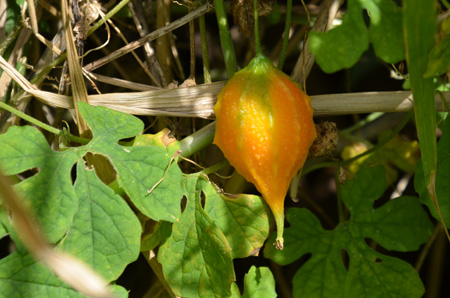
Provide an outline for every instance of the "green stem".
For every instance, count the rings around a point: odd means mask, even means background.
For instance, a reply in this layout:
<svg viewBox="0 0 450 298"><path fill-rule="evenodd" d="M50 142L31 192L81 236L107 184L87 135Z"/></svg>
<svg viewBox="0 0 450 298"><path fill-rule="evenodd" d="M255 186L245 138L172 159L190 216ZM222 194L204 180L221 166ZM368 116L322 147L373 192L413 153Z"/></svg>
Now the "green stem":
<svg viewBox="0 0 450 298"><path fill-rule="evenodd" d="M377 119L383 115L385 114L382 112L375 112L373 113L372 113L363 120L360 121L354 125L348 128L341 130L340 133L342 135L348 135L354 131Z"/></svg>
<svg viewBox="0 0 450 298"><path fill-rule="evenodd" d="M284 36L283 41L282 48L279 61L278 64L278 69L282 69L285 59L289 37L289 33L291 24L292 6L292 0L287 0L287 7L285 25Z"/></svg>
<svg viewBox="0 0 450 298"><path fill-rule="evenodd" d="M227 159L224 160L210 167L206 168L199 172L199 173L203 174L208 175L212 173L216 172L225 167L230 165Z"/></svg>
<svg viewBox="0 0 450 298"><path fill-rule="evenodd" d="M227 15L226 14L223 0L214 0L215 7L216 11L216 15L218 23L219 29L220 38L222 50L224 57L228 78L231 78L238 69L237 65L237 61L235 55L234 46L232 41L227 19Z"/></svg>
<svg viewBox="0 0 450 298"><path fill-rule="evenodd" d="M8 33L0 44L0 56L3 56L6 50L13 42L16 39L23 27L20 21L18 21L14 26L10 32Z"/></svg>
<svg viewBox="0 0 450 298"><path fill-rule="evenodd" d="M362 153L354 157L344 161L342 161L342 165L347 165L362 157L370 154L376 151L388 143L394 136L398 134L409 121L412 115L413 111L411 110L405 117L402 121L389 136L380 141L377 145Z"/></svg>
<svg viewBox="0 0 450 298"><path fill-rule="evenodd" d="M91 140L83 138L67 134L63 131L56 128L40 121L16 109L1 101L0 102L0 108L12 113L28 122L37 126L49 132L68 139L71 141L84 144L86 144Z"/></svg>
<svg viewBox="0 0 450 298"><path fill-rule="evenodd" d="M254 20L255 24L254 25L255 43L256 56L262 55L262 53L259 35L259 31L258 14L258 0L254 0Z"/></svg>
<svg viewBox="0 0 450 298"><path fill-rule="evenodd" d="M213 142L215 131L215 122L213 122L180 141L181 156L186 157L186 158L209 145Z"/></svg>
<svg viewBox="0 0 450 298"><path fill-rule="evenodd" d="M122 9L122 8L130 2L130 0L122 0L112 9L94 25L92 27L89 31L88 34L88 36L92 34L95 31L101 26L105 23L105 21L109 19Z"/></svg>
<svg viewBox="0 0 450 298"><path fill-rule="evenodd" d="M210 67L209 62L208 46L207 41L206 29L205 22L205 18L202 14L199 18L199 24L201 43L202 51L203 67L204 79L204 83L211 83Z"/></svg>

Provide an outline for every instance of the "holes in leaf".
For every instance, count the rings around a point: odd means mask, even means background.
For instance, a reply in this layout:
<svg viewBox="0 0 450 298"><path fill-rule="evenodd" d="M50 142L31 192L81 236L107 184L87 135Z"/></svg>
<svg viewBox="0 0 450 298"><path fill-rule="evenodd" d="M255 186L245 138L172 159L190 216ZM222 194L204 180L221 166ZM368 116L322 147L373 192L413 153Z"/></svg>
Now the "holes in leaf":
<svg viewBox="0 0 450 298"><path fill-rule="evenodd" d="M12 253L15 249L15 245L8 235L7 235L0 239L0 259L2 259Z"/></svg>
<svg viewBox="0 0 450 298"><path fill-rule="evenodd" d="M340 254L341 252L341 258L344 266L346 270L347 272L349 268L349 256L348 252L344 249L341 249Z"/></svg>
<svg viewBox="0 0 450 298"><path fill-rule="evenodd" d="M375 263L381 263L384 261L379 258L376 258L375 261Z"/></svg>
<svg viewBox="0 0 450 298"><path fill-rule="evenodd" d="M77 175L77 171L76 170L77 166L75 163L71 169L71 176L72 184L73 186L76 180Z"/></svg>
<svg viewBox="0 0 450 298"><path fill-rule="evenodd" d="M18 174L17 175L17 176L20 181L15 181L18 179L11 178L13 179L9 179L14 183L17 182L17 183L24 180L29 178L35 175L40 172L40 168L36 167L25 171Z"/></svg>
<svg viewBox="0 0 450 298"><path fill-rule="evenodd" d="M104 184L108 185L113 182L116 178L116 173L110 161L106 156L98 154L94 154L89 152L83 157L88 165L94 168L97 176Z"/></svg>
<svg viewBox="0 0 450 298"><path fill-rule="evenodd" d="M184 195L181 201L181 210L183 213L187 204L187 197L185 196Z"/></svg>
<svg viewBox="0 0 450 298"><path fill-rule="evenodd" d="M200 200L202 208L204 209L205 205L206 197L204 193L205 192L200 192Z"/></svg>

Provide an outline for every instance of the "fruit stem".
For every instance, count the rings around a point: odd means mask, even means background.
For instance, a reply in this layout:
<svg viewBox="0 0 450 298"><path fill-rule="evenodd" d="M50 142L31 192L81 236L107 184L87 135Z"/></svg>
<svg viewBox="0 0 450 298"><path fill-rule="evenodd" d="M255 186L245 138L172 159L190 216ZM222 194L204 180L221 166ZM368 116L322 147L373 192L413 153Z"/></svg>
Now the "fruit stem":
<svg viewBox="0 0 450 298"><path fill-rule="evenodd" d="M277 231L276 242L274 243L276 248L280 250L283 250L284 246L284 240L283 236L284 226L284 210L283 209L274 211L273 212L275 220L276 226Z"/></svg>
<svg viewBox="0 0 450 298"><path fill-rule="evenodd" d="M256 56L262 55L262 53L259 36L258 16L258 0L254 0L254 28L255 42L255 46Z"/></svg>

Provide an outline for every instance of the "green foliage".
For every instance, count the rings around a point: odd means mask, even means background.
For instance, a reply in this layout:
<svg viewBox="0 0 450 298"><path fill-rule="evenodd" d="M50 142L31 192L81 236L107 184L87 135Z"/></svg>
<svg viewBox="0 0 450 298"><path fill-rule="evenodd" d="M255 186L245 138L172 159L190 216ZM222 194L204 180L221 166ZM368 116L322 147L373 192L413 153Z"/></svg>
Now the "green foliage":
<svg viewBox="0 0 450 298"><path fill-rule="evenodd" d="M376 55L384 61L388 63L394 63L404 59L405 55L403 40L402 25L402 16L400 8L396 6L394 2L386 0L349 0L347 13L344 17L342 24L334 28L327 32L319 32L311 31L309 35L311 52L316 56L316 61L325 73L330 73L353 66L367 49L370 41L373 45ZM361 9L366 9L370 18L370 24L369 28L366 27Z"/></svg>
<svg viewBox="0 0 450 298"><path fill-rule="evenodd" d="M260 198L252 196L248 197L242 196L235 199L225 199L219 195L205 177L193 174L187 176L182 185L187 199L187 204L179 222L175 223L171 235L161 247L158 256L158 260L163 266L164 274L175 294L184 297L229 297L231 293L231 286L234 280L234 272L232 258L245 257L258 251L263 244L268 234L267 208ZM202 207L202 196L205 200L205 208Z"/></svg>
<svg viewBox="0 0 450 298"><path fill-rule="evenodd" d="M428 62L427 58L434 45L434 35L436 31L436 7L434 1L409 0L405 0L404 7L404 17L405 39L407 54L407 60L412 93L414 98L414 108L417 131L421 153L424 178L431 200L436 203L436 196L435 185L437 161L436 128L436 110L434 96L435 89L433 78L424 78Z"/></svg>
<svg viewBox="0 0 450 298"><path fill-rule="evenodd" d="M443 74L450 68L450 36L448 35L442 39L439 43L435 44L429 55L428 59L428 63L426 73L423 75L428 78Z"/></svg>
<svg viewBox="0 0 450 298"><path fill-rule="evenodd" d="M342 24L325 33L310 32L310 48L322 69L328 73L354 66L371 43L377 57L387 63L395 63L407 58L410 85L414 94L416 118L422 159L416 165L418 144L396 137L373 153L353 162L347 170L347 180L338 190L338 208L341 221L331 230L324 229L316 216L307 209L287 208L287 219L290 225L285 232L284 251L277 251L273 245L275 236L269 237L272 215L261 197L247 194L225 195L205 174L207 170L183 175L178 164L181 145L164 130L154 135L141 134L145 126L138 118L102 107L79 103L79 111L93 133L93 139L85 146L65 148L58 152L51 149L43 135L31 126L13 126L0 136L0 165L5 173L16 178L14 188L24 199L45 237L57 249L81 259L111 283L117 297L129 296L125 289L114 284L128 264L136 260L140 251L153 251L162 267L162 272L155 271L175 295L183 297L277 297L275 279L269 268L252 266L243 281L235 281L234 269L240 258L257 257L265 243L264 256L281 265L301 264L292 281L293 297L420 297L426 292L416 270L400 258L386 255L379 251L413 252L429 239L434 227L421 204L426 205L435 219L450 222L450 158L450 120L444 116L440 127L443 134L436 147L433 76L445 73L449 65L449 20L443 20L438 36L434 1L404 0L401 8L392 0L349 0ZM21 242L19 232L12 229L9 214L0 208L0 238L9 235L16 245L15 251L0 260L0 297L82 297L31 256ZM411 173L415 171L415 189L421 198L402 196L384 203L377 201L396 179L398 171ZM87 153L104 156L111 164L116 173L116 181L107 187L85 159ZM228 30L222 41L229 74L234 73L237 63ZM18 1L8 1L6 32L10 30L19 17ZM344 160L365 151L353 147L343 153ZM227 18L222 1L217 0L219 11L219 21ZM276 9L267 24L278 22L280 12ZM440 207L441 215L436 208L435 196ZM381 142L389 131L379 136ZM202 141L213 140L210 134ZM222 31L229 27L221 22Z"/></svg>
<svg viewBox="0 0 450 298"><path fill-rule="evenodd" d="M447 116L442 126L442 136L437 146L437 159L436 184L436 194L443 218L446 223L450 223L450 183L449 185L450 177L450 159L449 155L450 149L450 120ZM420 197L421 202L427 206L431 212L431 213L437 220L441 221L435 205L431 199L426 185L426 181L424 177L424 172L422 160L419 160L416 167L416 173L414 182L416 190Z"/></svg>
<svg viewBox="0 0 450 298"><path fill-rule="evenodd" d="M421 297L424 292L424 288L416 271L408 264L401 260L381 254L368 247L364 240L371 239L388 250L404 251L414 251L430 237L433 227L427 215L416 198L410 197L399 197L376 209L373 208L374 201L383 193L385 172L382 167L362 169L354 180L349 180L342 186L341 196L350 213L349 219L341 223L332 230L324 230L316 217L306 209L290 208L286 214L291 227L285 230L285 247L283 251L277 251L271 246L265 246L264 255L281 265L289 264L310 253L312 257L299 269L294 278L294 297L382 297L392 295L399 297ZM271 240L276 236L272 235Z"/></svg>
<svg viewBox="0 0 450 298"><path fill-rule="evenodd" d="M265 267L258 267L252 266L249 271L244 278L244 294L241 296L244 298L248 298L255 297L264 298L277 297L275 290L275 281L273 276L269 268Z"/></svg>

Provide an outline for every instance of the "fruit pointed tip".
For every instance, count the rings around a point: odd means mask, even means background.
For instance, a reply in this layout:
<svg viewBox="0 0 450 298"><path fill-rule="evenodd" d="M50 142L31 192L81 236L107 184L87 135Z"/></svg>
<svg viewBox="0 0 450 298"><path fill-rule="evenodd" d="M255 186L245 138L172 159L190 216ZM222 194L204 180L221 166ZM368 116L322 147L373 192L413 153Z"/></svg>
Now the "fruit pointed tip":
<svg viewBox="0 0 450 298"><path fill-rule="evenodd" d="M274 243L277 249L282 250L283 250L284 244L283 231L284 233L284 213L283 209L281 209L273 212L274 214L277 232L276 242Z"/></svg>
<svg viewBox="0 0 450 298"><path fill-rule="evenodd" d="M281 250L283 250L284 246L284 239L282 238L277 238L275 243L274 244L276 248L276 249Z"/></svg>

